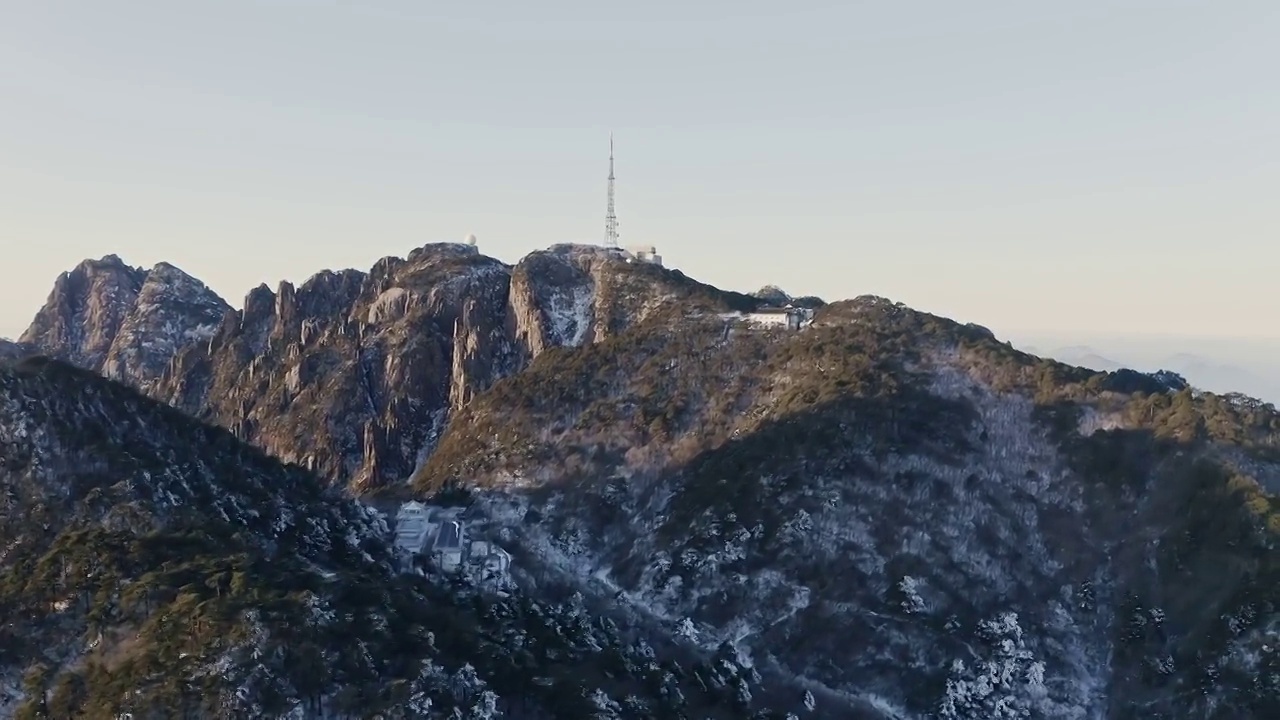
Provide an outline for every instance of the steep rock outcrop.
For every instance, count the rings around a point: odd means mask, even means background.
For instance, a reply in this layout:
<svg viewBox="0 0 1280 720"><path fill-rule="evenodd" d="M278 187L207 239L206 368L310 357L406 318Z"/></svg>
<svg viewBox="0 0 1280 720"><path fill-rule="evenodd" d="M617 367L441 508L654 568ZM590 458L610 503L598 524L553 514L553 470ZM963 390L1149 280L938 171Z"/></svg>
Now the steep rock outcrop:
<svg viewBox="0 0 1280 720"><path fill-rule="evenodd" d="M230 308L226 302L201 282L168 263L159 263L148 273L129 312L120 326L100 369L103 376L132 385L146 392L160 377L179 350L189 344L208 341Z"/></svg>
<svg viewBox="0 0 1280 720"><path fill-rule="evenodd" d="M512 271L510 308L515 342L529 360L553 347L575 347L613 337L660 314L674 320L731 311L749 311L763 303L760 299L734 292L729 292L695 281L679 271L629 259L616 251L594 246L563 244L527 255Z"/></svg>
<svg viewBox="0 0 1280 720"><path fill-rule="evenodd" d="M63 360L150 392L180 349L192 343L207 342L231 307L201 282L168 263L160 263L149 271L129 266L116 256L112 254L99 260L87 260L59 277L48 299L20 340L33 352Z"/></svg>
<svg viewBox="0 0 1280 720"><path fill-rule="evenodd" d="M46 302L19 340L50 356L96 371L101 369L121 328L132 311L147 275L145 270L128 266L118 256L109 255L98 260L87 260L58 277Z"/></svg>
<svg viewBox="0 0 1280 720"><path fill-rule="evenodd" d="M195 415L233 429L236 434L274 454L361 490L401 481L411 475L421 455L430 450L447 417L456 386L461 397L469 397L508 370L502 359L504 316L508 271L502 263L450 244L422 247L405 258L384 258L369 271L320 272L299 287L283 282L274 293L262 286L247 295L242 311L230 313L206 343L193 344L181 351L158 389L158 394ZM455 360L455 335L464 341Z"/></svg>
<svg viewBox="0 0 1280 720"><path fill-rule="evenodd" d="M577 346L593 338L595 293L595 279L591 272L595 255L574 246L561 246L548 251L530 253L514 268L511 279L510 310L514 339L526 360L535 358L550 347Z"/></svg>
<svg viewBox="0 0 1280 720"><path fill-rule="evenodd" d="M593 246L561 245L530 254L513 268L465 246L445 243L418 247L405 258L385 257L367 271L323 271L299 286L284 281L273 291L264 285L249 291L240 310L233 310L204 285L165 263L146 274L112 258L85 264L61 278L49 303L28 332L31 348L125 382L202 419L216 423L273 454L361 490L405 481L432 451L449 418L500 379L515 374L548 349L599 342L656 317L678 318L753 308L760 300L699 284L676 271L629 261L623 253Z"/></svg>
<svg viewBox="0 0 1280 720"><path fill-rule="evenodd" d="M698 313L740 308L756 301L693 282L677 272L627 261L617 253L590 246L563 245L529 255L513 268L456 244L433 244L415 250L405 258L384 257L367 272L321 272L298 288L283 282L275 292L260 286L246 297L243 310L229 313L205 342L196 342L179 352L155 394L210 422L218 423L272 453L361 491L396 484L410 477L433 450L450 417L499 380L519 372L533 358L551 348L580 345L606 338L658 313Z"/></svg>

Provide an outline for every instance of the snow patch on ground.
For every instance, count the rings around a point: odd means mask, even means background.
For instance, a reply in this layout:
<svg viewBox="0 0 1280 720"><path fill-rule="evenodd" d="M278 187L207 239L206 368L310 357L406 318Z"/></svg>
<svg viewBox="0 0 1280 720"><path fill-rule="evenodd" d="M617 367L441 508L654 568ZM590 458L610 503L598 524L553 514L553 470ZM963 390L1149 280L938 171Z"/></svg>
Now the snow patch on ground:
<svg viewBox="0 0 1280 720"><path fill-rule="evenodd" d="M588 283L574 286L567 292L555 293L549 299L546 310L552 344L558 346L578 347L586 340L593 320L593 306L595 298L594 283Z"/></svg>

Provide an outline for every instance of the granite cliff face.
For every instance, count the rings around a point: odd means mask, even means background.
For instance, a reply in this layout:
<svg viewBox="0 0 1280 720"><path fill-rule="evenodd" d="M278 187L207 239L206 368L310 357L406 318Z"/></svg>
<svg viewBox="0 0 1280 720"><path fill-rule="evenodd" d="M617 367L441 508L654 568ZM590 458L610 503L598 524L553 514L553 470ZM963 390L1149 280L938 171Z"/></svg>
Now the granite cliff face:
<svg viewBox="0 0 1280 720"><path fill-rule="evenodd" d="M704 286L670 270L630 262L601 248L566 245L531 254L513 268L461 245L437 244L417 249L406 258L383 258L368 272L320 273L296 289L286 282L274 292L263 286L249 293L242 310L228 313L210 340L183 347L155 389L155 395L197 416L232 429L240 437L284 459L300 463L329 478L361 491L403 483L431 452L450 417L501 378L512 375L548 349L600 341L658 313L753 307L757 301Z"/></svg>
<svg viewBox="0 0 1280 720"><path fill-rule="evenodd" d="M76 267L58 277L45 305L19 340L39 349L43 353L96 371L101 369L122 326L133 307L146 276L145 270L128 266L114 254L98 260L86 260Z"/></svg>
<svg viewBox="0 0 1280 720"><path fill-rule="evenodd" d="M418 248L406 258L386 257L368 271L321 272L299 286L257 287L246 296L242 310L235 310L200 282L165 262L148 271L128 266L116 256L85 262L59 277L46 304L18 344L0 348L2 355L40 354L60 359L128 384L200 418L221 425L276 456L302 464L334 481L362 491L407 480L433 448L449 417L502 377L511 375L550 348L599 342L657 314L750 309L761 301L702 285L668 269L628 262L622 255L596 247L563 245L529 255L513 267L461 245L445 243Z"/></svg>
<svg viewBox="0 0 1280 720"><path fill-rule="evenodd" d="M189 345L209 341L230 306L202 283L171 265L162 262L148 272L129 312L121 324L102 365L101 372L104 376L130 384L149 392L167 369L169 364L179 350Z"/></svg>
<svg viewBox="0 0 1280 720"><path fill-rule="evenodd" d="M60 359L145 390L151 390L179 349L191 343L206 341L230 307L202 283L170 264L160 263L149 271L126 265L118 256L110 255L98 260L87 260L59 277L46 303L19 341L31 351Z"/></svg>
<svg viewBox="0 0 1280 720"><path fill-rule="evenodd" d="M296 461L328 477L365 489L409 474L421 450L439 430L447 414L454 377L453 338L458 332L474 346L479 340L476 315L501 321L506 269L500 262L450 245L419 250L405 259L385 258L368 271L321 272L297 288L285 282L274 292L262 286L249 294L242 310L229 313L210 341L181 350L158 389L158 395L197 416L231 428L239 436L286 460ZM482 381L461 370L458 385ZM457 362L466 370L465 357Z"/></svg>

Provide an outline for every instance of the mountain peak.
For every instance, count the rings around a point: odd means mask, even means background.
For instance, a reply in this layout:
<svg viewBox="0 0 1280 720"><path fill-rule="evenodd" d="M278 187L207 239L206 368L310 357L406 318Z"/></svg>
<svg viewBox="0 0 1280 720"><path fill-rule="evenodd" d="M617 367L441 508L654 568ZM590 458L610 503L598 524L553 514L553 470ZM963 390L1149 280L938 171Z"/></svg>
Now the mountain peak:
<svg viewBox="0 0 1280 720"><path fill-rule="evenodd" d="M106 269L124 269L137 272L141 269L127 264L118 254L109 254L97 259L87 258L78 265L77 269L95 270Z"/></svg>
<svg viewBox="0 0 1280 720"><path fill-rule="evenodd" d="M188 344L209 341L231 307L202 282L172 264L160 262L147 274L129 313L121 325L101 368L105 376L128 383L145 391L158 381L177 352Z"/></svg>
<svg viewBox="0 0 1280 720"><path fill-rule="evenodd" d="M99 260L86 260L58 277L46 302L19 340L23 343L37 347L43 352L72 362L83 367L98 368L102 365L119 330L131 311L146 277L145 271L127 266L118 256L109 255Z"/></svg>
<svg viewBox="0 0 1280 720"><path fill-rule="evenodd" d="M781 288L775 285L766 285L751 294L772 306L781 307L789 306L815 310L825 305L825 301L816 296L807 296L793 297Z"/></svg>

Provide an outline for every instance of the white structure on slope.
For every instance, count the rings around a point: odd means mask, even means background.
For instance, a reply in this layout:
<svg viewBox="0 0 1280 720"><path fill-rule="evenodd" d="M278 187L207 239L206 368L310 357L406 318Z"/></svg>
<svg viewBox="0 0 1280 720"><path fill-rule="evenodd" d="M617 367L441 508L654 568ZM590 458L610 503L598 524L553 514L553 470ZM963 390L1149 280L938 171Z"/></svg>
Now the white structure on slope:
<svg viewBox="0 0 1280 720"><path fill-rule="evenodd" d="M481 569L490 577L506 577L512 564L512 556L494 543L482 540L469 540L466 523L462 518L462 508L433 506L411 501L401 506L396 515L395 546L409 557L427 556L432 558L437 567L446 572L458 572L464 565ZM410 562L407 567L414 567Z"/></svg>
<svg viewBox="0 0 1280 720"><path fill-rule="evenodd" d="M798 330L812 320L812 311L801 308L787 307L785 308L763 308L747 314L743 318L750 323L760 325L785 328L791 330Z"/></svg>
<svg viewBox="0 0 1280 720"><path fill-rule="evenodd" d="M432 510L414 500L403 505L398 512L396 518L395 543L398 548L412 555L422 554L426 549L434 533L434 526L431 520Z"/></svg>

